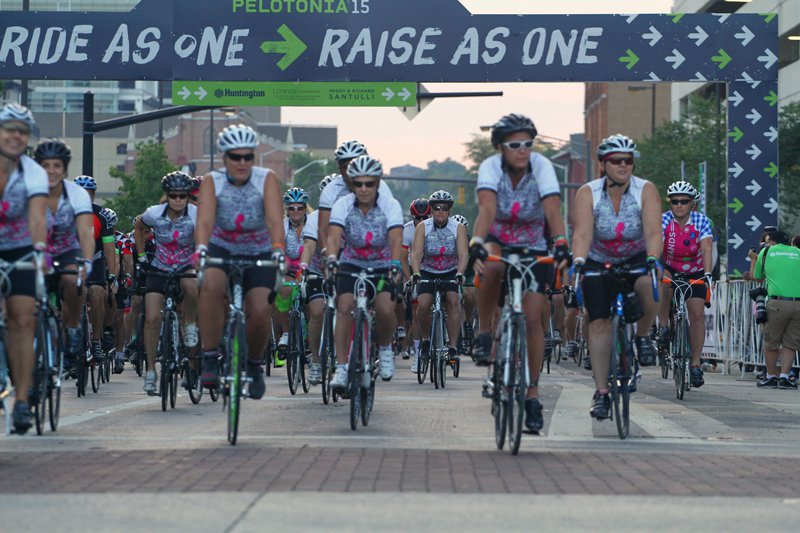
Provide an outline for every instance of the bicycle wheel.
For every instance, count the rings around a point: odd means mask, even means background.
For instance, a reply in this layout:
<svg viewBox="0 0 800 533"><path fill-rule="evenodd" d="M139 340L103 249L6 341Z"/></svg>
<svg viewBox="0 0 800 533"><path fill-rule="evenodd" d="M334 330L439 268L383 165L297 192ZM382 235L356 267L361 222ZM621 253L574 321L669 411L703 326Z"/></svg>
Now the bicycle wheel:
<svg viewBox="0 0 800 533"><path fill-rule="evenodd" d="M178 368L173 368L170 373L171 380L170 381L170 390L169 397L170 406L173 410L176 405L177 395L177 391L179 383L179 373Z"/></svg>
<svg viewBox="0 0 800 533"><path fill-rule="evenodd" d="M91 384L93 393L97 393L99 389L100 383L100 364L93 357L89 365L89 371L91 380Z"/></svg>
<svg viewBox="0 0 800 533"><path fill-rule="evenodd" d="M625 377L625 368L629 363L627 359L628 340L626 336L625 325L620 317L614 316L612 328L614 335L610 361L610 392L613 409L613 414L620 439L625 439L629 432L629 420L626 414L629 396L628 381Z"/></svg>
<svg viewBox="0 0 800 533"><path fill-rule="evenodd" d="M35 364L32 394L29 400L33 413L37 435L41 435L44 429L47 410L47 395L49 376L48 361L48 357L52 349L43 312L40 310L36 326L35 349Z"/></svg>
<svg viewBox="0 0 800 533"><path fill-rule="evenodd" d="M671 348L673 367L673 377L677 399L682 400L684 396L686 375L684 371L684 360L685 356L684 349L684 344L685 326L684 319L679 319L674 326L674 334Z"/></svg>
<svg viewBox="0 0 800 533"><path fill-rule="evenodd" d="M455 361L456 362L452 365L453 371L453 376L454 378L458 378L460 373L460 358Z"/></svg>
<svg viewBox="0 0 800 533"><path fill-rule="evenodd" d="M302 327L298 327L296 330L298 339L297 340L299 351L299 360L298 364L299 376L299 381L302 386L303 392L307 394L310 390L310 384L308 375L310 356L310 352L306 350L305 341ZM303 320L302 315L298 317L298 326L302 326Z"/></svg>
<svg viewBox="0 0 800 533"><path fill-rule="evenodd" d="M212 389L208 389L209 397L211 398L212 402L217 402L219 398L219 390L218 388L214 388Z"/></svg>
<svg viewBox="0 0 800 533"><path fill-rule="evenodd" d="M520 448L525 400L527 389L524 382L527 360L527 353L524 340L524 328L521 324L521 318L513 320L510 328L505 333L510 335L509 344L510 352L506 355L511 357L509 377L509 386L507 390L508 402L507 413L509 446L512 454L516 455Z"/></svg>
<svg viewBox="0 0 800 533"><path fill-rule="evenodd" d="M231 445L235 445L237 440L240 414L240 402L242 395L241 379L244 362L246 355L246 344L244 327L241 318L237 317L229 326L226 345L226 366L225 382L227 418L227 439Z"/></svg>
<svg viewBox="0 0 800 533"><path fill-rule="evenodd" d="M364 380L366 380L366 376L362 377L361 398L361 420L363 426L367 426L374 403L376 373L377 369L375 364L377 352L376 348L371 341L369 328L365 328L365 334L363 342L364 349L367 356L367 368L366 370L369 381L369 385L364 387Z"/></svg>
<svg viewBox="0 0 800 533"><path fill-rule="evenodd" d="M333 356L332 335L332 317L328 310L326 309L323 319L321 340L319 354L321 366L321 386L323 403L326 405L331 401L331 395L330 383L333 374L332 372L335 367L335 361Z"/></svg>
<svg viewBox="0 0 800 533"><path fill-rule="evenodd" d="M63 352L64 348L60 324L56 318L52 317L48 321L50 334L54 341L55 351L53 355L53 366L50 370L50 374L48 390L48 414L51 431L56 431L59 422L60 414L60 408L61 394L63 375Z"/></svg>
<svg viewBox="0 0 800 533"><path fill-rule="evenodd" d="M203 390L199 377L198 371L191 366L191 360L184 369L188 387L188 392L191 402L196 405L201 401ZM199 365L199 359L195 358L195 359Z"/></svg>
<svg viewBox="0 0 800 533"><path fill-rule="evenodd" d="M423 384L427 376L428 368L430 360L430 347L428 353L425 357L422 353L418 354L417 373L417 378L418 384ZM421 347L420 350L421 353Z"/></svg>
<svg viewBox="0 0 800 533"><path fill-rule="evenodd" d="M300 353L296 344L297 332L297 321L296 316L293 312L290 317L288 336L289 342L286 351L286 371L290 394L295 395L300 381L299 371L300 359Z"/></svg>
<svg viewBox="0 0 800 533"><path fill-rule="evenodd" d="M86 395L86 387L88 379L88 364L86 358L86 353L78 353L76 361L76 380L77 396L81 397Z"/></svg>
<svg viewBox="0 0 800 533"><path fill-rule="evenodd" d="M507 427L506 416L506 405L502 390L502 376L503 378L502 366L497 360L493 365L493 384L492 407L491 411L494 419L495 433L495 439L497 448L501 450L504 448Z"/></svg>
<svg viewBox="0 0 800 533"><path fill-rule="evenodd" d="M348 367L348 384L350 404L350 426L353 431L357 429L362 407L361 402L362 399L361 394L363 367L363 343L362 339L365 320L360 311L356 311L354 333L351 345L351 349Z"/></svg>
<svg viewBox="0 0 800 533"><path fill-rule="evenodd" d="M434 311L432 318L432 327L430 343L430 379L433 383L436 389L440 389L440 383L439 376L441 368L441 361L443 342L443 336L440 327L440 315L438 311Z"/></svg>

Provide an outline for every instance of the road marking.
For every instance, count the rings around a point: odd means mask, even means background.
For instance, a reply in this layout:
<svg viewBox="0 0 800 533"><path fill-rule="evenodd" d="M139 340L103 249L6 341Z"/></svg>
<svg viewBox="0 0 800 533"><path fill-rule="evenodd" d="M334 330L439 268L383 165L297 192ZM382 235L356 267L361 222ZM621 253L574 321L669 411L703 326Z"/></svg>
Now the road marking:
<svg viewBox="0 0 800 533"><path fill-rule="evenodd" d="M66 427L82 423L104 416L126 410L132 409L138 407L155 404L157 397L149 397L143 399L87 411L79 414L61 417L59 423L59 427Z"/></svg>

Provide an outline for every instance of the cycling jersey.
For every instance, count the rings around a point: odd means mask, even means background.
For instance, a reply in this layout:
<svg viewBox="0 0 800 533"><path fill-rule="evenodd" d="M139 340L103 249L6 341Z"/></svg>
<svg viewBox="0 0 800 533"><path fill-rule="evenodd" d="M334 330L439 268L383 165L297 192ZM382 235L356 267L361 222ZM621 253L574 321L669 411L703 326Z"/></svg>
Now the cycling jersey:
<svg viewBox="0 0 800 533"><path fill-rule="evenodd" d="M143 214L141 219L143 223L152 228L156 247L156 253L151 265L155 268L166 271L183 269L192 265L191 259L194 252L194 234L197 217L197 207L191 204L174 220L169 217L168 212L169 207L165 204L159 204L150 207Z"/></svg>
<svg viewBox="0 0 800 533"><path fill-rule="evenodd" d="M412 220L405 223L403 227L402 240L402 245L404 249L408 250L408 259L409 265L411 262L411 249L415 233L416 227L414 223L416 221Z"/></svg>
<svg viewBox="0 0 800 533"><path fill-rule="evenodd" d="M646 252L646 245L641 213L642 209L642 194L646 180L631 175L628 188L623 193L618 213L615 209L608 195L605 176L588 183L593 196L594 229L592 242L588 253L589 259L602 263L620 264L637 255Z"/></svg>
<svg viewBox="0 0 800 533"><path fill-rule="evenodd" d="M337 175L325 188L320 195L319 205L319 209L326 210L331 210L336 201L350 193L350 191L344 181L344 179L341 175ZM393 194L391 190L384 180L380 180L378 191L379 195L389 198L393 198Z"/></svg>
<svg viewBox="0 0 800 533"><path fill-rule="evenodd" d="M515 188L503 166L503 157L499 154L490 157L480 165L477 184L477 191L488 190L497 194L497 211L489 233L489 238L509 247L527 247L540 250L546 250L545 229L546 218L541 201L551 196L560 196L560 188L552 163L542 155L532 152L530 156L530 165L528 171Z"/></svg>
<svg viewBox="0 0 800 533"><path fill-rule="evenodd" d="M109 221L102 212L104 208L95 203L91 203L94 216L93 221L94 227L95 251L94 260L101 260L104 256L104 243L114 243L114 228L110 225Z"/></svg>
<svg viewBox="0 0 800 533"><path fill-rule="evenodd" d="M115 230L114 232L116 249L119 255L132 255L134 252L134 248L133 241L131 236L132 234L122 232Z"/></svg>
<svg viewBox="0 0 800 533"><path fill-rule="evenodd" d="M54 214L48 206L47 213L48 237L48 251L52 257L56 257L73 250L81 250L75 222L77 217L84 214L92 214L91 200L87 192L82 188L67 180L62 180L63 190Z"/></svg>
<svg viewBox="0 0 800 533"><path fill-rule="evenodd" d="M663 258L665 265L675 272L685 273L689 274L704 271L703 257L700 245L701 240L713 237L710 221L706 216L698 212L691 212L687 223L681 228L672 211L668 211L662 214L662 230L664 239Z"/></svg>
<svg viewBox="0 0 800 533"><path fill-rule="evenodd" d="M224 171L212 171L211 175L213 179L217 203L215 224L210 239L210 243L219 247L234 255L254 256L271 252L272 248L271 236L266 224L263 204L265 183L270 169L254 167L250 178L242 185L237 187L230 182Z"/></svg>
<svg viewBox="0 0 800 533"><path fill-rule="evenodd" d="M456 270L458 263L458 258L456 242L459 223L451 219L441 228L436 226L432 217L422 222L425 229L425 242L420 267L421 271L432 273L441 273Z"/></svg>
<svg viewBox="0 0 800 533"><path fill-rule="evenodd" d="M318 241L319 215L319 210L316 210L307 216L305 225L304 225L302 233L302 238L312 240L316 242ZM308 270L313 273L320 275L322 275L322 268L321 247L318 242L315 252L308 266Z"/></svg>
<svg viewBox="0 0 800 533"><path fill-rule="evenodd" d="M28 201L35 196L47 196L49 191L48 177L44 169L28 156L22 154L18 165L10 175L0 200L0 251L3 251L32 246L32 242L28 224Z"/></svg>
<svg viewBox="0 0 800 533"><path fill-rule="evenodd" d="M296 227L293 226L288 216L284 218L284 230L286 242L286 249L285 250L287 265L291 270L295 270L300 261L303 252L302 231L300 236L297 235Z"/></svg>
<svg viewBox="0 0 800 533"><path fill-rule="evenodd" d="M381 269L391 266L392 254L388 238L388 231L403 226L402 209L398 201L393 198L378 194L375 205L365 216L357 204L355 194L351 193L336 201L331 212L330 224L343 227L344 243L340 258L342 263L348 263L364 268L374 268Z"/></svg>

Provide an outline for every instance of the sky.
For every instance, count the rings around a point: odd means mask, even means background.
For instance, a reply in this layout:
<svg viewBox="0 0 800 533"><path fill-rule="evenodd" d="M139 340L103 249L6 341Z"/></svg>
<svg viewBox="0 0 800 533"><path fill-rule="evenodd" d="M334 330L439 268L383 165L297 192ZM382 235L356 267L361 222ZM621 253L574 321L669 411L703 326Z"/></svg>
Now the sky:
<svg viewBox="0 0 800 533"><path fill-rule="evenodd" d="M458 84L424 83L428 92L457 91L503 91L503 97L445 98L432 100L411 122L397 108L282 108L283 123L337 126L339 142L356 138L364 143L372 154L381 159L386 169L406 164L425 168L430 161L441 161L449 158L466 164L464 143L470 140L472 134L480 134L480 125L491 125L504 114L515 111L532 117L541 135L567 140L570 134L583 132L583 107L584 87L582 83L504 83ZM461 0L473 14L563 14L662 13L671 11L673 0Z"/></svg>

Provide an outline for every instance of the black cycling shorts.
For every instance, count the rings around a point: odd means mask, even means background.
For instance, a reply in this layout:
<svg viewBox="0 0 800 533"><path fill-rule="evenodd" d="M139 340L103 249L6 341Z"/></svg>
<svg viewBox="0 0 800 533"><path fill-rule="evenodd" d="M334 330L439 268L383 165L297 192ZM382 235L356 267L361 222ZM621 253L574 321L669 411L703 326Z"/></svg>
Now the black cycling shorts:
<svg viewBox="0 0 800 533"><path fill-rule="evenodd" d="M671 273L671 277L675 279L694 280L703 279L704 273L700 271L690 274L686 274L678 272L668 266L664 267ZM705 300L707 292L707 288L705 284L696 284L690 286L688 293L688 299L696 298ZM664 285L667 287L674 288L674 285Z"/></svg>
<svg viewBox="0 0 800 533"><path fill-rule="evenodd" d="M151 268L146 274L147 277L145 293L155 293L164 294L164 288L166 284L167 278L161 275L147 275L148 273L153 272L151 273L167 274L167 272L156 268ZM191 266L187 266L181 269L175 271L179 273L183 273L194 268Z"/></svg>
<svg viewBox="0 0 800 533"><path fill-rule="evenodd" d="M92 270L91 274L87 280L87 286L97 285L105 288L107 286L106 273L106 264L105 259L101 257L100 259L95 259L92 264Z"/></svg>
<svg viewBox="0 0 800 533"><path fill-rule="evenodd" d="M609 319L611 315L611 307L616 296L611 283L603 276L584 276L582 282L582 294L585 307L590 322L599 319ZM643 252L621 264L626 268L631 269L646 268L646 257ZM585 267L588 272L604 268L605 264L588 259ZM633 286L640 277L647 276L646 272L645 274L626 276L627 281Z"/></svg>
<svg viewBox="0 0 800 533"><path fill-rule="evenodd" d="M367 294L371 299L374 295L373 284L379 293L391 291L393 286L388 279L381 279L379 273L367 279L372 283L367 283ZM337 275L336 280L336 290L338 295L349 293L354 295L355 289L356 278L349 276L345 276ZM363 268L358 266L344 263L339 265L338 273L359 273Z"/></svg>
<svg viewBox="0 0 800 533"><path fill-rule="evenodd" d="M323 279L320 277L313 279L309 279L306 284L306 291L305 298L306 304L317 299L324 298L325 295L323 289ZM321 274L313 273L317 276L321 276Z"/></svg>
<svg viewBox="0 0 800 533"><path fill-rule="evenodd" d="M34 298L36 293L35 286L35 272L32 270L27 270L13 269L7 273L7 278L2 278L2 290L6 297L15 296L28 296ZM8 250L0 251L0 259L10 263L17 261L33 251L32 245Z"/></svg>
<svg viewBox="0 0 800 533"><path fill-rule="evenodd" d="M268 288L271 292L275 290L277 278L277 268L273 267L252 267L244 270L242 278L242 287L245 294L254 288ZM223 248L213 244L209 244L208 252L208 256L215 258L230 259L257 260L271 261L271 254L262 254L251 256L233 255ZM229 275L230 267L224 266L208 265L208 268L219 268Z"/></svg>
<svg viewBox="0 0 800 533"><path fill-rule="evenodd" d="M456 273L455 269L450 271L441 273L437 273L422 271L420 273L423 280L443 280L447 282L439 285L440 290L445 293L458 291L458 284L453 280ZM418 296L424 294L434 294L435 285L432 283L421 283L417 285L417 292Z"/></svg>

